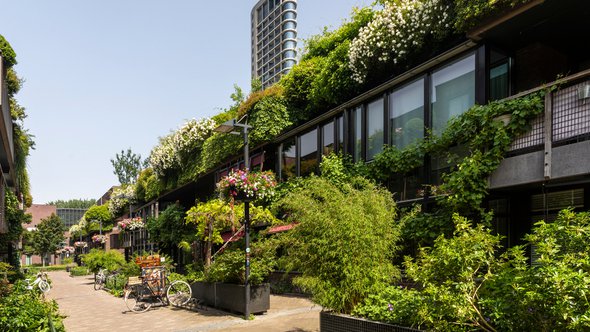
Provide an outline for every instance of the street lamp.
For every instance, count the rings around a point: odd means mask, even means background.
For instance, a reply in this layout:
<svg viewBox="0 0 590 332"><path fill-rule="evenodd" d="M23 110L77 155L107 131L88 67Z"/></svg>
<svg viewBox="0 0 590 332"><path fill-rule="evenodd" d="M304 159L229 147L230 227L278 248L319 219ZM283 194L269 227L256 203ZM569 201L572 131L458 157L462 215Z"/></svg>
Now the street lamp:
<svg viewBox="0 0 590 332"><path fill-rule="evenodd" d="M244 203L245 220L244 221L245 243L245 289L244 300L245 304L244 313L245 319L248 320L250 316L250 310L249 306L250 298L250 284L249 280L250 270L250 228L249 205L249 200L245 198ZM249 152L248 129L253 128L247 124L247 120L244 124L239 123L236 119L230 119L213 130L216 132L240 135L240 132L234 131L237 129L241 129L244 143L244 162L245 170L248 171L250 166L249 163Z"/></svg>

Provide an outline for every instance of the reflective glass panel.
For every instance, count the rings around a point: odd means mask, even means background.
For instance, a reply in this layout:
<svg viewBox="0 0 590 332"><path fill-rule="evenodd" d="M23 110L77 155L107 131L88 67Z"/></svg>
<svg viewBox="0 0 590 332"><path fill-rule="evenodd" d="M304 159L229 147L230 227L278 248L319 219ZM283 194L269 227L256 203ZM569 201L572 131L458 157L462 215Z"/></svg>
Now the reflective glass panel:
<svg viewBox="0 0 590 332"><path fill-rule="evenodd" d="M281 179L286 180L297 175L296 172L296 150L295 139L291 139L291 140L284 142L282 146L281 157L282 158L281 162L282 166L281 171Z"/></svg>
<svg viewBox="0 0 590 332"><path fill-rule="evenodd" d="M367 154L367 160L371 160L377 154L382 151L384 142L383 128L384 110L383 103L383 99L381 98L372 102L367 105L367 144L366 148Z"/></svg>
<svg viewBox="0 0 590 332"><path fill-rule="evenodd" d="M431 99L432 129L435 134L440 134L450 119L461 114L474 105L475 99L475 56L472 54L437 71L432 74L432 80L431 88L432 94Z"/></svg>
<svg viewBox="0 0 590 332"><path fill-rule="evenodd" d="M322 142L323 146L322 150L322 154L325 155L329 154L329 153L334 151L334 124L333 122L329 122L322 127Z"/></svg>
<svg viewBox="0 0 590 332"><path fill-rule="evenodd" d="M389 99L389 109L391 120L390 130L391 144L400 149L419 139L423 138L424 130L424 79L420 79L400 88L394 90Z"/></svg>
<svg viewBox="0 0 590 332"><path fill-rule="evenodd" d="M300 176L305 176L315 172L318 164L317 153L318 146L317 139L317 130L315 129L299 137L300 141L300 149L301 153L300 158Z"/></svg>
<svg viewBox="0 0 590 332"><path fill-rule="evenodd" d="M344 140L344 120L343 116L339 116L341 117L338 117L336 122L337 124L338 143L337 141L338 146L337 148L339 152L343 152Z"/></svg>
<svg viewBox="0 0 590 332"><path fill-rule="evenodd" d="M358 107L353 111L354 125L354 161L358 161L362 160L362 107Z"/></svg>

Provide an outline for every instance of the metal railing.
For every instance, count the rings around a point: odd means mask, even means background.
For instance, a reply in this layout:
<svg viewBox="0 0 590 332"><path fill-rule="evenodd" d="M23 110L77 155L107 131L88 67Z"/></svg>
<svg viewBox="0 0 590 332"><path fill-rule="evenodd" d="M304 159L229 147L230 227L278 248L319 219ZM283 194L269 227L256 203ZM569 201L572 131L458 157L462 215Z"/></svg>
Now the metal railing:
<svg viewBox="0 0 590 332"><path fill-rule="evenodd" d="M554 85L558 86L557 91L547 91L545 111L531 122L531 130L515 139L510 149L510 155L516 155L531 150L542 149L550 134L550 144L563 144L590 139L590 69L551 83L510 97L511 99L520 97Z"/></svg>

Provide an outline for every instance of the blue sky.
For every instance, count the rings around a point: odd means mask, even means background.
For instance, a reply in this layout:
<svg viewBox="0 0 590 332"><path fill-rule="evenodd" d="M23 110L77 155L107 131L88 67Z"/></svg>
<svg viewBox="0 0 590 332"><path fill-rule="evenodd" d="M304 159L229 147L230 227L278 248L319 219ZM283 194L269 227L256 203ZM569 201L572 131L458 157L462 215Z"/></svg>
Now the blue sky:
<svg viewBox="0 0 590 332"><path fill-rule="evenodd" d="M229 98L235 83L249 92L250 78L250 11L256 1L202 1L110 0L92 1L58 0L46 1L20 0L3 3L0 33L11 43L17 54L17 71L26 81L17 99L27 110L26 126L35 137L36 147L29 158L28 165L34 203L41 204L57 199L98 198L111 186L118 183L109 160L122 150L129 148L146 158L160 137L179 127L186 119L210 116L231 104ZM370 5L370 0L298 0L298 37L304 39L322 31L324 26L337 27L349 16L352 8Z"/></svg>

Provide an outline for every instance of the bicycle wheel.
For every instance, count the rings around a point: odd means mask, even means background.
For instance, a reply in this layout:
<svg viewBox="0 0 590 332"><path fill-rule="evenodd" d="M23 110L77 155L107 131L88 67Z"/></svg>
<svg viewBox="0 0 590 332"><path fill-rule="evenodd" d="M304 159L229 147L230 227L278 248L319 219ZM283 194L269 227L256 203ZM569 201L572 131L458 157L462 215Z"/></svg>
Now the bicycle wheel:
<svg viewBox="0 0 590 332"><path fill-rule="evenodd" d="M190 285L186 282L181 280L177 280L170 284L166 291L166 297L169 303L175 306L182 306L189 302L192 295L192 291Z"/></svg>
<svg viewBox="0 0 590 332"><path fill-rule="evenodd" d="M148 302L143 296L142 298L141 290L137 288L133 287L126 290L124 298L126 305L130 311L137 313L145 312L151 308L152 303Z"/></svg>
<svg viewBox="0 0 590 332"><path fill-rule="evenodd" d="M95 290L99 290L104 287L104 282L105 280L104 275L100 274L95 275L94 288Z"/></svg>
<svg viewBox="0 0 590 332"><path fill-rule="evenodd" d="M48 293L50 291L51 287L49 283L47 281L41 280L38 284L39 289L44 293Z"/></svg>

